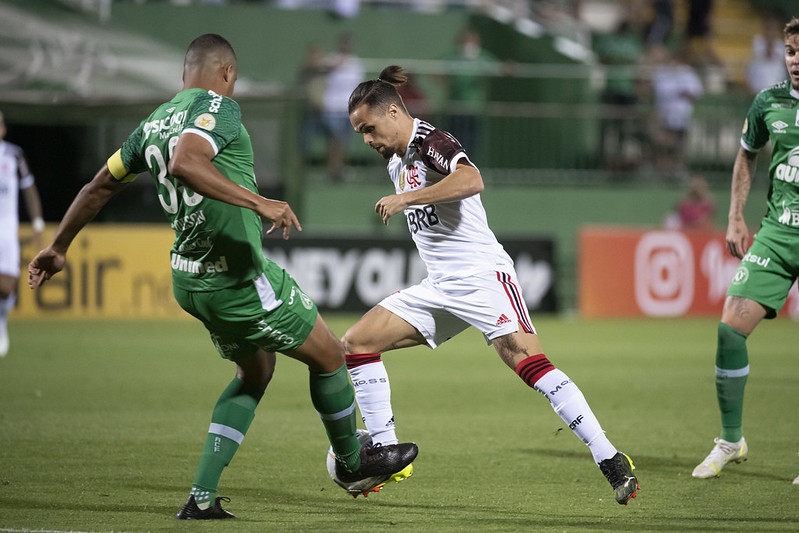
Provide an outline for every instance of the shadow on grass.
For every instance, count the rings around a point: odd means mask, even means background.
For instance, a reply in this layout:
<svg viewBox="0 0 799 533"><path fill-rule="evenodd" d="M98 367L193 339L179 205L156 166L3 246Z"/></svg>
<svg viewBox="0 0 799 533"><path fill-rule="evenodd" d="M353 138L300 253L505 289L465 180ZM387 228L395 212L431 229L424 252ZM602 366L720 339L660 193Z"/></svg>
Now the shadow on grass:
<svg viewBox="0 0 799 533"><path fill-rule="evenodd" d="M669 457L634 454L630 454L637 470L668 475L673 474L675 470L680 473L690 474L702 458L690 457ZM756 470L752 462L746 461L741 464L731 464L722 472L724 477L739 477L778 481L785 481L787 477ZM512 450L521 455L530 455L543 456L561 459L585 460L585 453L575 451L550 448L519 448ZM696 480L696 482L713 482L714 478L710 480Z"/></svg>

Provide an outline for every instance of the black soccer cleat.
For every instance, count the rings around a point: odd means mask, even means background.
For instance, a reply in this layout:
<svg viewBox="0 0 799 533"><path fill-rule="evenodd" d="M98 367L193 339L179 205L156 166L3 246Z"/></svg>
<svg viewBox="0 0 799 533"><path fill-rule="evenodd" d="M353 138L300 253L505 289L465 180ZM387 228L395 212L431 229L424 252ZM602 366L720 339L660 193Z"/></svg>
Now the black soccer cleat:
<svg viewBox="0 0 799 533"><path fill-rule="evenodd" d="M411 464L418 454L418 448L415 443L401 443L387 446L361 447L361 464L358 470L349 473L341 463L336 462L336 477L347 492L355 496L359 494L366 493L389 480L393 475L401 471Z"/></svg>
<svg viewBox="0 0 799 533"><path fill-rule="evenodd" d="M634 466L630 458L625 454L621 452L617 452L612 458L606 459L599 463L600 469L611 485L614 491L614 495L616 500L619 504L626 505L630 499L636 497L636 491L641 488L636 477L633 473Z"/></svg>
<svg viewBox="0 0 799 533"><path fill-rule="evenodd" d="M213 506L203 510L198 507L195 500L194 495L190 495L188 500L176 516L177 520L202 520L225 519L235 518L235 516L229 512L222 509L220 501L230 502L230 499L225 497L217 497Z"/></svg>

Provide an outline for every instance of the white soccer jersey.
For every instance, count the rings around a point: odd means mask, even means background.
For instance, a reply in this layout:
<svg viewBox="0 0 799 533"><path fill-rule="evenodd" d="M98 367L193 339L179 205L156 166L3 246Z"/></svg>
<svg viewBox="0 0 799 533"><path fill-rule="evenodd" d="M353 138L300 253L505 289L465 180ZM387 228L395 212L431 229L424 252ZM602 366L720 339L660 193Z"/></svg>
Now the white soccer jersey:
<svg viewBox="0 0 799 533"><path fill-rule="evenodd" d="M19 190L32 186L34 181L22 151L18 146L0 140L0 273L15 277L19 276L20 270L18 230L18 200Z"/></svg>
<svg viewBox="0 0 799 533"><path fill-rule="evenodd" d="M464 277L487 271L506 271L513 268L513 262L488 226L487 219L479 193L462 200L435 204L410 206L404 211L410 232L422 259L426 265L431 280ZM404 157L394 156L388 161L388 172L398 194L426 187L435 184L454 171L459 161L474 166L458 141L451 135L419 119L414 119L414 129Z"/></svg>
<svg viewBox="0 0 799 533"><path fill-rule="evenodd" d="M12 235L16 240L18 227L18 199L19 191L34 185L34 179L29 169L21 148L4 140L0 144L0 232L5 235Z"/></svg>

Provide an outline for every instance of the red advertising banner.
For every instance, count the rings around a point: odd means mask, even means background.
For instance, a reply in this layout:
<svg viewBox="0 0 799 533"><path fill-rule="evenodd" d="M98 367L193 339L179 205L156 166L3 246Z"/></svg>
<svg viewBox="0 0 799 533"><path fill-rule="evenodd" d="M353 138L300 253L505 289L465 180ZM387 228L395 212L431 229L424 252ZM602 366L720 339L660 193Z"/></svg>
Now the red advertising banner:
<svg viewBox="0 0 799 533"><path fill-rule="evenodd" d="M630 228L586 227L579 232L579 309L583 317L629 317L720 316L727 289L738 267L740 261L727 253L724 232L653 230ZM799 292L795 283L780 314L799 320Z"/></svg>

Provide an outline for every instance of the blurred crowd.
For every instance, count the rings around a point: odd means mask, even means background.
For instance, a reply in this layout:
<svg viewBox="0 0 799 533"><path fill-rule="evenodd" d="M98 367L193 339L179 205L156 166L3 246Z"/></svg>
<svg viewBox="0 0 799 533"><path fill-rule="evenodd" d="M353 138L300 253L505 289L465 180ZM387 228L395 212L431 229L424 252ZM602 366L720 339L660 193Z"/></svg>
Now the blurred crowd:
<svg viewBox="0 0 799 533"><path fill-rule="evenodd" d="M685 184L692 174L685 155L697 100L708 94L720 94L731 85L730 70L714 46L715 0L621 0L614 2L590 2L586 0L544 0L534 1L500 0L489 2L398 0L393 2L370 0L371 5L432 11L456 7L502 11L506 20L533 20L551 34L561 36L589 50L604 69L604 86L601 90L601 165L608 171L633 171ZM318 44L311 45L300 71L301 86L307 96L308 105L303 130L304 147L314 135L327 138L326 168L332 179L339 180L343 171L347 137L333 125L330 94L346 95L363 72L350 44L343 62L342 49L326 56ZM480 144L481 115L489 99L487 72L495 77L497 70L487 65L503 63L481 46L480 33L464 27L451 51L431 59L461 62L464 67L456 74L439 75L437 81L446 91L447 110L445 124L468 149L476 150ZM745 60L745 78L737 89L753 94L786 78L781 27L786 14L763 10L758 24L762 26L751 42L751 54ZM362 3L358 0L275 0L280 7L327 9L340 16L354 16ZM411 83L405 96L413 106L426 110L426 98L419 86ZM609 5L612 16L597 16L597 4Z"/></svg>
<svg viewBox="0 0 799 533"><path fill-rule="evenodd" d="M687 184L691 174L685 155L696 102L706 94L720 94L729 90L745 90L752 96L761 90L786 79L782 25L790 17L778 11L763 10L759 12L762 27L752 40L750 54L741 60L745 62L745 79L736 88L730 75L733 65L726 64L714 46L715 4L714 0L686 0L682 5L687 11L683 27L677 25L675 14L676 6L674 0L653 0L649 2L618 2L621 11L617 23L610 31L593 34L592 46L600 62L607 67L607 81L602 97L605 104L602 139L605 168L613 170L638 170ZM655 115L641 116L640 103L647 103Z"/></svg>

